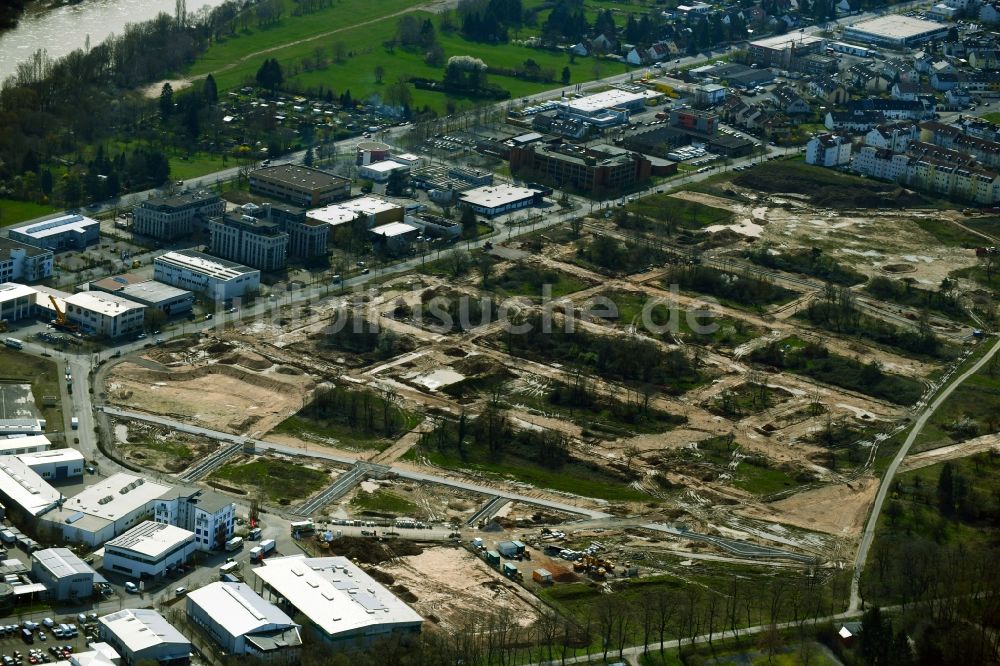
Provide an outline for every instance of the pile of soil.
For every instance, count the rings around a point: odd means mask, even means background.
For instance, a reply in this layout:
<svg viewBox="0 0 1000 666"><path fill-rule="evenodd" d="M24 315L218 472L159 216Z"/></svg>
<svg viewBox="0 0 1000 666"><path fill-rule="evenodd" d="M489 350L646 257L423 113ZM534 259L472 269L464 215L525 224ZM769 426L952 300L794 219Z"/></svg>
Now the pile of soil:
<svg viewBox="0 0 1000 666"><path fill-rule="evenodd" d="M375 541L369 538L349 537L342 537L331 542L331 549L335 554L347 557L352 560L364 564L377 564L395 559L399 557L418 555L422 553L423 549L413 542L404 540L389 540Z"/></svg>

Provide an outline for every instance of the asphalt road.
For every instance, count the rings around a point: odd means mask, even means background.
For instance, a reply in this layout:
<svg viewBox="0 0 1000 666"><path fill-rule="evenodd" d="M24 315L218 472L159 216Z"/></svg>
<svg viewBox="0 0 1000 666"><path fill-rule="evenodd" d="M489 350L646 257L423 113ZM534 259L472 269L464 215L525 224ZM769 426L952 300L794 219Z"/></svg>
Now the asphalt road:
<svg viewBox="0 0 1000 666"><path fill-rule="evenodd" d="M855 559L848 612L858 611L861 605L860 591L859 587L861 574L864 568L869 550L874 538L879 516L895 475L901 462L906 456L913 443L928 420L958 386L982 368L1000 349L1000 338L993 345L976 363L948 385L923 411L916 420L907 437L889 466L882 480L863 533Z"/></svg>

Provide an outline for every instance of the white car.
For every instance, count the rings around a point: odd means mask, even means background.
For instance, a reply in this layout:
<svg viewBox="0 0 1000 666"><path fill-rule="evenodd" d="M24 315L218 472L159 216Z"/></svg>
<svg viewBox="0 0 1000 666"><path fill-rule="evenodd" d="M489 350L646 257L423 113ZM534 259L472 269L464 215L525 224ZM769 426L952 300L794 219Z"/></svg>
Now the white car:
<svg viewBox="0 0 1000 666"><path fill-rule="evenodd" d="M52 628L55 624L53 619L49 617L45 617L42 621L43 625L48 628Z"/></svg>
<svg viewBox="0 0 1000 666"><path fill-rule="evenodd" d="M138 586L134 583L128 580L125 584L126 591L133 594L138 592Z"/></svg>

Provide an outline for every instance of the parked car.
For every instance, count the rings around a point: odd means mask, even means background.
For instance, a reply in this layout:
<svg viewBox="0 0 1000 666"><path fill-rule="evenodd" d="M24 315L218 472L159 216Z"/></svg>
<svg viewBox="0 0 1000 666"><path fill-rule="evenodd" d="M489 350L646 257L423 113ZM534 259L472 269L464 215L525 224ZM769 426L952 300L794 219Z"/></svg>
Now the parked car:
<svg viewBox="0 0 1000 666"><path fill-rule="evenodd" d="M138 586L134 583L130 581L127 581L124 586L127 592L135 594L139 592Z"/></svg>

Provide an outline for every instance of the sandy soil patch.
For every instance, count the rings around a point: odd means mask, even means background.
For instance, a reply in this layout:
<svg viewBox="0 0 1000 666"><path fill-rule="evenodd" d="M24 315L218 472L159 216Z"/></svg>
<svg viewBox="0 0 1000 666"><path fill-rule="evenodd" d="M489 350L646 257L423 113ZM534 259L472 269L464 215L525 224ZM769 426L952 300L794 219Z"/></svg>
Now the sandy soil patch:
<svg viewBox="0 0 1000 666"><path fill-rule="evenodd" d="M159 372L131 363L122 363L114 368L108 380L108 394L111 402L125 408L173 417L212 429L239 434L257 435L266 432L302 407L314 381L308 377L271 374L263 377L232 366L215 365L170 372Z"/></svg>
<svg viewBox="0 0 1000 666"><path fill-rule="evenodd" d="M453 548L433 548L415 556L407 556L390 563L383 563L379 568L393 575L397 583L406 586L418 599L410 605L424 617L435 616L439 621L438 626L444 631L453 631L461 628L467 619L487 609L496 612L508 610L523 628L530 626L538 616L537 610L528 600L529 594L486 565L484 561L464 550Z"/></svg>
<svg viewBox="0 0 1000 666"><path fill-rule="evenodd" d="M159 97L165 84L169 83L173 91L176 92L192 85L191 79L169 79L152 83L141 89L142 95L148 99L155 99Z"/></svg>
<svg viewBox="0 0 1000 666"><path fill-rule="evenodd" d="M977 453L994 449L1000 450L1000 434L995 433L975 438L956 444L937 448L909 456L902 461L899 471L902 472L917 469L946 461L973 455Z"/></svg>
<svg viewBox="0 0 1000 666"><path fill-rule="evenodd" d="M866 477L847 484L831 485L798 493L790 497L763 506L746 508L739 513L762 520L770 520L838 536L855 536L861 533L870 505L874 500L879 484L877 479Z"/></svg>

